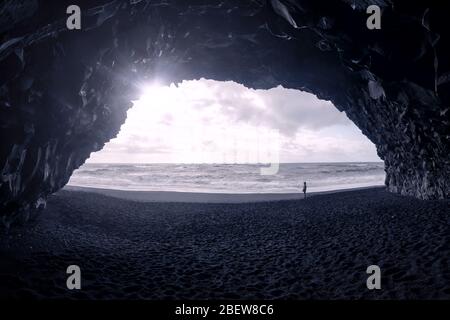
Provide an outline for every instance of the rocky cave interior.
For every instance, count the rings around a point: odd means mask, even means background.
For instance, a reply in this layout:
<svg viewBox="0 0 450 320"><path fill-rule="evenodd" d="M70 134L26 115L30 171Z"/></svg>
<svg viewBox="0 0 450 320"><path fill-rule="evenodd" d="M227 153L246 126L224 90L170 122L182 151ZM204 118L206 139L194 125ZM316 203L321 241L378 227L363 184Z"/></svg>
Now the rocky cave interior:
<svg viewBox="0 0 450 320"><path fill-rule="evenodd" d="M68 1L8 0L0 4L0 171L0 217L6 225L18 217L26 219L33 210L44 208L48 196L65 186L74 170L80 167L92 153L101 150L106 143L117 135L126 118L127 110L139 96L138 84L150 80L156 75L166 84L204 77L221 81L231 80L255 89L266 89L279 86L311 92L321 99L329 100L349 117L376 146L378 154L385 163L387 189L392 192L423 199L447 199L450 194L450 111L450 45L447 18L449 11L442 2L418 3L390 0L326 0L254 0L245 2L240 0L108 0L76 1L82 10L82 30L68 30L66 26ZM382 29L370 30L366 27L367 7L376 3L382 10Z"/></svg>

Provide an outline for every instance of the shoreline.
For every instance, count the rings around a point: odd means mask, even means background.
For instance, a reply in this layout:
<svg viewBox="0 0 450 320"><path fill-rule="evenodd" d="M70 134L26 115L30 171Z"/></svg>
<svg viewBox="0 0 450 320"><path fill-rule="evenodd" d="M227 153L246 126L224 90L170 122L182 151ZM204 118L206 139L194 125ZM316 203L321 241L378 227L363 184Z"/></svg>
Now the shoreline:
<svg viewBox="0 0 450 320"><path fill-rule="evenodd" d="M61 190L90 193L94 193L125 200L148 203L212 203L251 203L276 201L297 200L303 200L304 196L302 192L294 193L214 193L192 192L164 191L148 191L126 190L86 187L74 186L66 186ZM313 192L307 193L307 197L353 191L358 191L372 189L384 189L386 186L372 186L351 188Z"/></svg>

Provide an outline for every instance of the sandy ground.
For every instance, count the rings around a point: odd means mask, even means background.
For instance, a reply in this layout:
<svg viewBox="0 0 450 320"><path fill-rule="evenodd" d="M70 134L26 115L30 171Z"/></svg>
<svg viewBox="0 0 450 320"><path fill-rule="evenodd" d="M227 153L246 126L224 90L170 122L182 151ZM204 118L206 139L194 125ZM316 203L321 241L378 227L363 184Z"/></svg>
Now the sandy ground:
<svg viewBox="0 0 450 320"><path fill-rule="evenodd" d="M107 189L87 187L67 186L63 190L70 191L77 191L100 194L121 199L130 200L141 202L170 202L177 203L181 202L186 203L237 203L262 202L288 200L300 200L305 198L303 193L245 193L240 194L222 193L208 193L186 192L156 191L143 191L121 190ZM383 187L360 187L362 188L345 189L329 191L307 193L307 198L318 195L343 192L369 189L374 188L385 188Z"/></svg>
<svg viewBox="0 0 450 320"><path fill-rule="evenodd" d="M317 195L304 200L234 203L188 203L146 202L120 199L93 192L61 191L50 198L47 210L24 226L0 232L0 298L138 299L411 299L450 299L450 201L422 201L387 193L381 188L370 189ZM69 291L66 287L66 268L73 264L80 266L82 274L82 291ZM366 268L373 264L379 265L382 272L382 290L369 291L366 287Z"/></svg>

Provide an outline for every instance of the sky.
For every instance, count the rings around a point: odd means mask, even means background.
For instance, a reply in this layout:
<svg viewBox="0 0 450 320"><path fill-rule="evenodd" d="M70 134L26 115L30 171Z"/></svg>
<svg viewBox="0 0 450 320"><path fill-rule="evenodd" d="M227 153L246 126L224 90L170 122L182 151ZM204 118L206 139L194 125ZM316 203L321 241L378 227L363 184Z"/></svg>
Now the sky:
<svg viewBox="0 0 450 320"><path fill-rule="evenodd" d="M184 81L177 85L161 86L156 83L142 85L142 96L128 112L127 119L116 139L111 140L101 151L92 154L89 163L254 163L317 162L358 162L381 161L376 152L376 148L346 116L335 108L331 102L320 100L310 93L279 87L268 90L253 90L234 82L223 82L202 79L193 81Z"/></svg>

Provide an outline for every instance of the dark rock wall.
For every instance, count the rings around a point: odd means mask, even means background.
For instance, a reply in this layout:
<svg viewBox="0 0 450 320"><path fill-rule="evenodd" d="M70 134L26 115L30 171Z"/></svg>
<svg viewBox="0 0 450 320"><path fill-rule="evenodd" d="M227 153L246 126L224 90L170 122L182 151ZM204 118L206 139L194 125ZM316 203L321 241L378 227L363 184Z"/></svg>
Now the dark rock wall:
<svg viewBox="0 0 450 320"><path fill-rule="evenodd" d="M320 98L330 100L353 121L377 147L380 157L385 161L387 174L386 185L390 191L425 199L448 198L450 193L449 130L450 47L447 23L450 12L442 2L378 1L325 0L256 0L252 1L182 0L151 1L147 0L75 1L82 9L82 31L66 30L66 9L71 1L8 0L0 4L0 212L6 224L20 213L44 206L46 197L64 186L75 169L82 165L92 152L99 150L118 133L133 99L138 98L139 85L155 78L167 83L203 77L218 80L233 80L253 88L269 88L280 85L312 92ZM382 30L367 30L365 9L370 4L377 4L383 9Z"/></svg>

